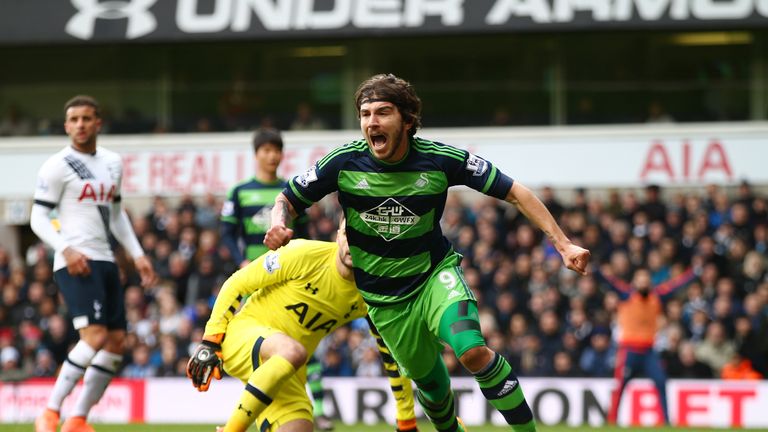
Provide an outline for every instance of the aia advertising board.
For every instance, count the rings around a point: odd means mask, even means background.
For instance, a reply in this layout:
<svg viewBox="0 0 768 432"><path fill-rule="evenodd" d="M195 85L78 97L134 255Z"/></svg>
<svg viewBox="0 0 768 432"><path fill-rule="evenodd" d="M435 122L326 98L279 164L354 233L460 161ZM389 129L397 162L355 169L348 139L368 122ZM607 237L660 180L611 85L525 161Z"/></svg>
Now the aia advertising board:
<svg viewBox="0 0 768 432"><path fill-rule="evenodd" d="M637 187L651 183L667 186L691 187L712 183L732 185L744 179L756 184L768 184L768 171L763 166L768 157L768 123L745 123L695 126L670 125L540 128L494 128L424 129L418 136L464 149L491 162L511 177L533 187ZM224 133L214 134L128 136L101 136L98 144L120 153L124 162L122 193L124 197L175 196L187 193L200 196L209 193L222 195L234 184L253 175L255 171L249 133ZM49 156L68 144L67 137L0 139L0 171L14 182L0 182L0 199L29 199L35 187L37 171ZM360 138L360 131L284 132L284 159L278 174L286 179L301 174L333 148Z"/></svg>
<svg viewBox="0 0 768 432"><path fill-rule="evenodd" d="M208 393L198 393L184 378L161 378L146 380L117 380L108 389L103 399L94 409L91 418L93 422L120 423L224 423L228 417L242 390L242 384L233 379L215 381ZM670 380L667 386L670 414L674 423L681 426L727 428L768 428L768 381ZM611 379L571 379L523 378L521 382L528 401L540 425L566 424L575 427L604 425L614 383ZM343 423L363 423L394 422L394 402L386 378L326 378L326 412ZM0 384L0 423L30 422L44 408L54 382L50 380ZM626 389L619 415L619 424L649 426L659 424L661 417L654 388L649 380L633 380ZM453 378L457 412L468 425L488 424L505 425L503 419L487 402L472 378ZM63 411L66 416L80 388L66 400ZM423 416L417 405L417 416Z"/></svg>

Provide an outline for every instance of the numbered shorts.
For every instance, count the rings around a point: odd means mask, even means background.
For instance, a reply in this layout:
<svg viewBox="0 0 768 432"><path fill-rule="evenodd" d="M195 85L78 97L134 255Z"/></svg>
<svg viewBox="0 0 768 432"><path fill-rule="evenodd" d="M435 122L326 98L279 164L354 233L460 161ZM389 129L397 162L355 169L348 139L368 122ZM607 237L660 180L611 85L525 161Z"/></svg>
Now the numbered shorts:
<svg viewBox="0 0 768 432"><path fill-rule="evenodd" d="M90 325L104 325L110 330L125 330L127 327L124 302L124 291L120 282L118 268L114 262L102 261L88 261L91 272L88 276L71 276L66 268L58 270L54 273L54 278L63 296L74 327L77 331Z"/></svg>
<svg viewBox="0 0 768 432"><path fill-rule="evenodd" d="M245 386L253 372L264 360L260 355L260 348L263 341L271 335L280 332L269 327L260 326L258 323L246 316L236 315L227 328L226 336L222 344L222 354L224 358L224 369L226 373L241 380ZM296 373L285 381L273 401L255 420L256 429L260 432L275 431L282 425L290 421L301 419L313 422L312 405L306 390L306 366L302 366Z"/></svg>
<svg viewBox="0 0 768 432"><path fill-rule="evenodd" d="M458 357L470 348L485 344L479 329L476 301L464 278L459 263L462 257L457 254L451 254L439 265L422 288L420 293L412 299L402 303L390 306L368 306L370 316L404 375L412 379L424 378L432 369L443 350L442 341L452 346ZM462 333L459 340L452 337L452 329L457 330L453 334ZM450 336L441 338L441 334Z"/></svg>

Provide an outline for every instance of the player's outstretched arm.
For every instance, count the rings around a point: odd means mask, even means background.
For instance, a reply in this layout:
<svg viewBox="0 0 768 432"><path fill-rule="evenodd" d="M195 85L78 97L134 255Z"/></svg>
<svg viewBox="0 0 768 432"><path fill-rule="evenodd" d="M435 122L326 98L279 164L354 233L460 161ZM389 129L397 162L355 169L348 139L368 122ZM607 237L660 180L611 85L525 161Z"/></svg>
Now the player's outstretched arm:
<svg viewBox="0 0 768 432"><path fill-rule="evenodd" d="M515 181L504 200L513 204L530 220L544 232L561 255L566 267L583 275L587 274L587 268L591 255L589 251L572 243L557 224L553 217L544 204L525 186Z"/></svg>
<svg viewBox="0 0 768 432"><path fill-rule="evenodd" d="M294 231L288 227L289 220L295 218L297 214L293 206L282 192L275 198L275 204L271 212L271 226L265 235L264 244L272 250L276 249L287 244L291 239Z"/></svg>

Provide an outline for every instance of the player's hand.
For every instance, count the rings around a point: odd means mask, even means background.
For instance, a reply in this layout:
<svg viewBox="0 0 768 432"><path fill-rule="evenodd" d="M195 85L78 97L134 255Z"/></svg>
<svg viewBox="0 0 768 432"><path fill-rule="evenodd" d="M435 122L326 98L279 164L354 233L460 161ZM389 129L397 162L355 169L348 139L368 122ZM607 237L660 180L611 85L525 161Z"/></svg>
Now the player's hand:
<svg viewBox="0 0 768 432"><path fill-rule="evenodd" d="M91 272L88 262L88 257L80 252L71 247L67 247L62 252L65 260L68 273L73 276L88 276Z"/></svg>
<svg viewBox="0 0 768 432"><path fill-rule="evenodd" d="M416 424L416 418L412 418L414 419L402 420L398 419L397 422L396 432L418 432L417 422Z"/></svg>
<svg viewBox="0 0 768 432"><path fill-rule="evenodd" d="M288 228L283 225L272 225L267 232L265 236L264 243L270 250L275 250L282 246L286 245L291 239L293 235L293 229Z"/></svg>
<svg viewBox="0 0 768 432"><path fill-rule="evenodd" d="M251 261L247 259L245 259L239 264L239 268L241 269L247 267L250 263Z"/></svg>
<svg viewBox="0 0 768 432"><path fill-rule="evenodd" d="M134 263L137 270L141 278L141 285L146 288L151 286L155 284L157 277L151 262L149 258L145 255L134 259Z"/></svg>
<svg viewBox="0 0 768 432"><path fill-rule="evenodd" d="M223 365L221 349L221 344L205 339L198 345L188 363L186 372L188 377L192 380L193 385L198 391L203 392L207 391L211 385L212 378L221 379L221 370Z"/></svg>
<svg viewBox="0 0 768 432"><path fill-rule="evenodd" d="M587 268L592 254L586 249L580 247L570 242L561 252L563 261L567 268L576 272L582 275L587 275Z"/></svg>

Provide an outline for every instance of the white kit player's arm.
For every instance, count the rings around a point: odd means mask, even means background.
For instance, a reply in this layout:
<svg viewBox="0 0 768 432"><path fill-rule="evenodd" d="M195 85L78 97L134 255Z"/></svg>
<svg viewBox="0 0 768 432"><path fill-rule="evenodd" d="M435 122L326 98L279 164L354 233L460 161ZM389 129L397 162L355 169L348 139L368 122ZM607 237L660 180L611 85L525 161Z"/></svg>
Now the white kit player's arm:
<svg viewBox="0 0 768 432"><path fill-rule="evenodd" d="M127 252L134 260L135 267L141 278L141 283L145 288L154 285L157 278L152 264L149 258L144 252L136 236L129 219L125 211L122 207L120 191L122 180L122 167L119 163L112 166L118 174L116 181L116 188L117 192L113 199L110 214L110 230L121 245L125 248Z"/></svg>
<svg viewBox="0 0 768 432"><path fill-rule="evenodd" d="M54 227L49 216L51 208L35 203L32 208L30 218L30 225L34 233L47 244L53 248L57 252L61 252L68 247L68 245L62 236Z"/></svg>
<svg viewBox="0 0 768 432"><path fill-rule="evenodd" d="M143 250L136 236L129 219L122 205L121 197L122 175L123 171L122 167L122 163L119 156L115 155L116 160L110 165L110 172L115 176L116 192L113 198L110 214L110 230L118 241L126 250L131 257L135 259L144 255Z"/></svg>
<svg viewBox="0 0 768 432"><path fill-rule="evenodd" d="M32 207L30 218L30 225L34 233L42 240L57 252L61 252L69 246L62 235L56 230L51 221L50 212L58 206L62 192L64 188L64 174L60 165L54 159L50 159L44 163L39 172L36 187L34 193L34 203Z"/></svg>
<svg viewBox="0 0 768 432"><path fill-rule="evenodd" d="M126 213L119 204L113 204L113 208L111 214L110 228L115 237L119 242L134 259L144 255L144 252L137 238Z"/></svg>
<svg viewBox="0 0 768 432"><path fill-rule="evenodd" d="M157 278L150 260L143 250L134 232L129 219L126 213L121 207L119 199L113 203L110 220L110 229L114 236L133 258L137 270L141 278L141 283L145 288L154 285Z"/></svg>

